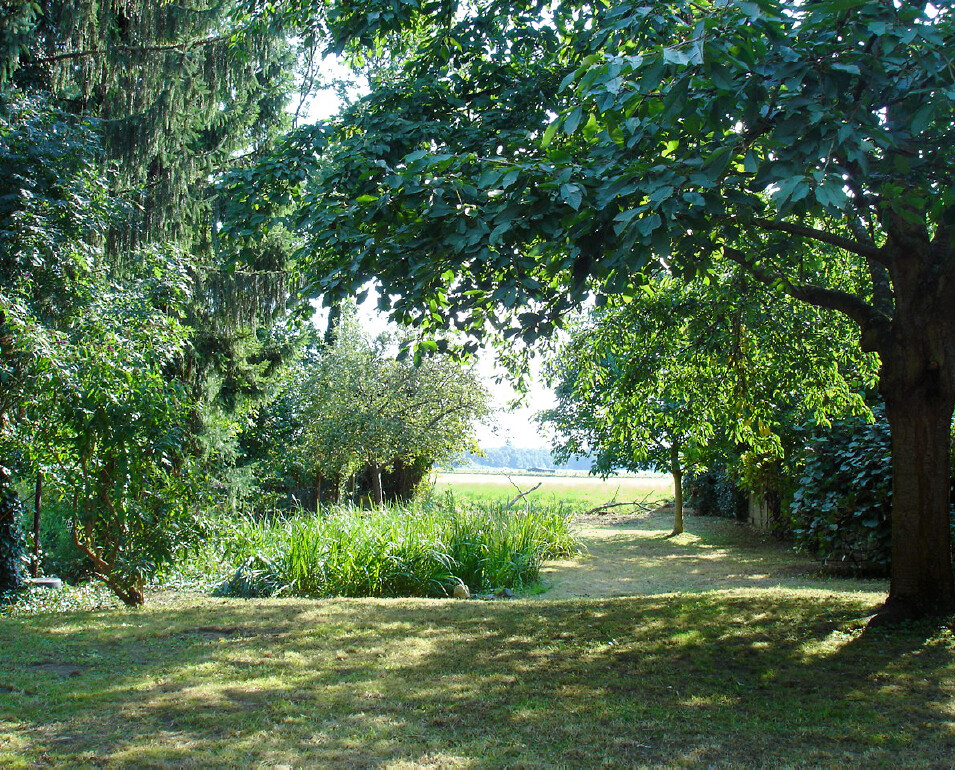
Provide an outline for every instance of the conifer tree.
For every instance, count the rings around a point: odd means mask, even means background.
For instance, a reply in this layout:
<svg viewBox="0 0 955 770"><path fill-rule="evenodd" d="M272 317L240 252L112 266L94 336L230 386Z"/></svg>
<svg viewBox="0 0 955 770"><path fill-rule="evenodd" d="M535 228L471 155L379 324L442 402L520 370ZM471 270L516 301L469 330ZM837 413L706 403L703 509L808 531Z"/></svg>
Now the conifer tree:
<svg viewBox="0 0 955 770"><path fill-rule="evenodd" d="M171 321L161 328L187 329L186 341L159 347L168 353L161 363L166 379L179 383L180 398L193 403L187 427L192 436L174 454L196 454L209 443L215 409L234 407L236 394L253 395L262 392L261 377L273 371L287 345L263 350L261 329L284 310L290 287L285 268L290 245L287 239L220 238L217 179L251 159L289 120L284 109L293 85L296 46L280 25L241 0L188 0L174 4L149 0L49 0L22 4L0 24L0 116L5 119L1 140L16 138L14 114L34 111L54 117L37 121L27 142L35 158L52 157L54 176L39 192L12 180L0 232L3 368L19 374L0 385L0 401L8 415L28 415L27 401L41 392L50 395L49 381L35 373L55 371L71 358L49 341L88 348L98 342L53 334L71 324L69 312L49 312L55 295L58 306L92 312L96 294L131 287ZM16 245L24 232L37 233L33 274L56 278L44 283L24 279L23 249ZM125 598L141 602L141 590L130 590ZM21 225L27 215L35 228L27 231ZM95 192L99 203L87 206Z"/></svg>

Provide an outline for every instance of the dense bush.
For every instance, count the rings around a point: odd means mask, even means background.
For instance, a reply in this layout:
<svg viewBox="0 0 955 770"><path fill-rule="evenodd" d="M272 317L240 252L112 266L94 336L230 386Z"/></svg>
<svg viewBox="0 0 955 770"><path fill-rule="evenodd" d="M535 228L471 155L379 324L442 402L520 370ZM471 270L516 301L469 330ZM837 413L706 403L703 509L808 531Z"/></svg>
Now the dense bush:
<svg viewBox="0 0 955 770"><path fill-rule="evenodd" d="M506 511L502 506L462 509L450 495L441 500L371 511L347 507L328 510L323 516L303 512L284 518L248 518L221 532L221 548L236 571L219 589L221 594L247 597L281 595L316 597L333 596L449 596L460 582L474 591L520 587L536 581L541 561L577 551L577 543L570 532L567 519L560 510Z"/></svg>
<svg viewBox="0 0 955 770"><path fill-rule="evenodd" d="M790 505L796 546L831 565L841 565L853 571L887 573L891 552L891 447L888 423L881 408L876 408L876 421L870 424L859 417L835 422L830 429L817 431L806 446L804 470Z"/></svg>
<svg viewBox="0 0 955 770"><path fill-rule="evenodd" d="M747 516L747 496L728 472L725 466L714 466L706 471L688 476L684 484L684 490L688 505L694 509L697 515L715 516L745 520Z"/></svg>
<svg viewBox="0 0 955 770"><path fill-rule="evenodd" d="M12 487L0 480L0 600L21 588L25 582L24 565L25 543L20 526L22 514L20 501ZM0 474L6 474L6 469L0 469Z"/></svg>

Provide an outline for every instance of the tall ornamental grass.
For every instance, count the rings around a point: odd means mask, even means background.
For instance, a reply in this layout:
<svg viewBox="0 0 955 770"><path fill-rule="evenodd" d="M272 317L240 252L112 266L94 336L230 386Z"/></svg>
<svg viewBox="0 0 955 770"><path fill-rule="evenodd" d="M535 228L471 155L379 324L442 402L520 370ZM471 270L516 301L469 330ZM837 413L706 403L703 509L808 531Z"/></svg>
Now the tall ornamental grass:
<svg viewBox="0 0 955 770"><path fill-rule="evenodd" d="M260 596L289 595L307 597L347 596L352 597L402 596L437 597L450 595L460 582L473 592L520 588L536 581L542 561L577 552L579 545L561 508L508 510L501 505L461 507L449 492L441 499L371 511L348 507L330 508L318 514L302 511L282 517L244 518L221 534L224 556L235 572L218 588L221 595Z"/></svg>

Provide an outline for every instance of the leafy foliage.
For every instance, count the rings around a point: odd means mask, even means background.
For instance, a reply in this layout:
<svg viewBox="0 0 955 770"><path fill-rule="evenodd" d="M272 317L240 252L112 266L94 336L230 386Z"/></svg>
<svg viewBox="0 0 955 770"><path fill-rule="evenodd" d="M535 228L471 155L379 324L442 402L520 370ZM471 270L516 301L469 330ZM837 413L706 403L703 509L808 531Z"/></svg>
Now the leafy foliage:
<svg viewBox="0 0 955 770"><path fill-rule="evenodd" d="M25 542L20 526L22 507L19 498L11 487L9 474L6 469L0 469L0 543L0 603L24 586L25 580Z"/></svg>
<svg viewBox="0 0 955 770"><path fill-rule="evenodd" d="M685 483L687 501L697 515L726 517L745 520L748 513L746 495L737 482L730 474L725 465L715 464L707 469L689 474Z"/></svg>
<svg viewBox="0 0 955 770"><path fill-rule="evenodd" d="M291 377L287 388L261 415L253 432L268 428L268 435L250 436L247 444L254 442L262 448L270 475L337 487L353 474L367 469L370 478L368 491L378 503L385 492L380 486L382 473L409 472L410 478L392 488L390 498L406 498L434 464L449 461L474 444L473 425L488 413L488 396L473 370L446 356L429 355L417 362L396 358L408 334L395 337L387 332L372 340L361 329L354 307L345 310L335 329L332 345L319 347Z"/></svg>
<svg viewBox="0 0 955 770"><path fill-rule="evenodd" d="M589 294L628 294L655 273L707 280L719 255L740 264L752 280L784 291L797 300L842 313L857 325L863 348L881 359L880 387L894 435L895 516L922 535L894 544L892 605L900 616L955 609L947 510L948 438L955 404L955 241L954 228L955 75L949 61L955 34L955 17L948 5L857 0L724 2L578 2L502 4L489 0L451 18L416 16L414 4L390 19L414 28L420 46L336 123L310 135L325 164L309 179L298 221L308 240L310 269L322 291L344 293L377 276L396 316L432 325L453 325L483 336L490 327L528 342L547 337L555 321ZM920 419L933 425L933 436L920 445L914 438ZM847 260L854 279L848 287L839 281Z"/></svg>
<svg viewBox="0 0 955 770"><path fill-rule="evenodd" d="M859 391L875 379L874 361L845 342L851 333L843 322L769 291L756 291L744 306L725 290L746 280L734 267L725 265L718 281L687 285L668 279L647 282L635 295L589 311L551 365L550 373L557 381L557 406L539 417L555 429L559 456L593 452L595 472L610 473L614 468L667 470L675 474L676 484L686 471L697 474L706 467L731 465L736 479L756 493L776 493L779 484L766 476L769 467L791 462L803 439L795 427L807 420L866 411ZM729 498L719 502L731 516L739 504Z"/></svg>
<svg viewBox="0 0 955 770"><path fill-rule="evenodd" d="M165 367L179 354L185 341L184 330L164 311L155 310L157 292L169 304L174 296L174 274L170 270L163 279L144 283L135 291L106 287L74 322L64 352L48 374L56 398L31 406L29 448L71 510L71 528L76 545L90 558L95 574L130 605L142 603L144 584L189 540L194 518L184 425L192 405L180 383L165 376ZM82 344L89 339L99 340L95 347Z"/></svg>
<svg viewBox="0 0 955 770"><path fill-rule="evenodd" d="M857 418L835 422L831 428L818 430L807 444L804 469L791 506L794 533L797 547L832 565L842 565L851 570L886 572L891 558L891 499L892 495L891 446L889 431L882 408L876 408L876 420L870 423Z"/></svg>
<svg viewBox="0 0 955 770"><path fill-rule="evenodd" d="M127 603L141 603L143 585L195 534L197 464L210 473L205 492L227 486L237 426L293 347L266 330L285 309L292 287L285 270L292 243L280 233L256 239L220 237L214 183L224 168L243 163L289 121L283 108L292 85L289 72L298 44L244 2L51 2L19 4L0 24L0 360L0 415L12 416L1 439L5 458L19 452L27 472L42 468L71 512L70 534L101 576ZM235 269L235 252L243 254L244 267Z"/></svg>

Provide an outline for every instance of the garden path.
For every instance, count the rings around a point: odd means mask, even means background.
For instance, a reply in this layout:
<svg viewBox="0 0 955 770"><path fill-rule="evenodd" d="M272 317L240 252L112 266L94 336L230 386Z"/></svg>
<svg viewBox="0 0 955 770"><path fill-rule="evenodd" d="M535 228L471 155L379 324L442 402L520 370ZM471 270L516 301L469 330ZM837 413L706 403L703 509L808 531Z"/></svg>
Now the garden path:
<svg viewBox="0 0 955 770"><path fill-rule="evenodd" d="M572 598L662 594L679 591L695 592L728 589L785 587L821 590L862 592L887 590L887 581L837 578L822 575L819 563L792 551L791 547L736 521L709 517L686 516L686 532L674 537L668 537L672 527L672 508L662 508L648 514L588 516L577 521L577 529L588 553L578 558L547 562L541 570L542 583L548 588L539 598L556 600Z"/></svg>

